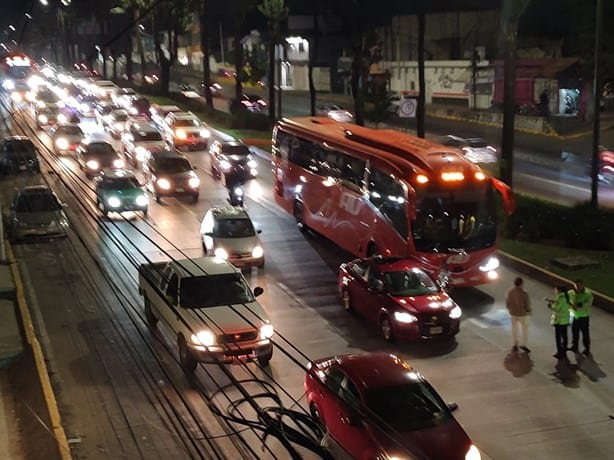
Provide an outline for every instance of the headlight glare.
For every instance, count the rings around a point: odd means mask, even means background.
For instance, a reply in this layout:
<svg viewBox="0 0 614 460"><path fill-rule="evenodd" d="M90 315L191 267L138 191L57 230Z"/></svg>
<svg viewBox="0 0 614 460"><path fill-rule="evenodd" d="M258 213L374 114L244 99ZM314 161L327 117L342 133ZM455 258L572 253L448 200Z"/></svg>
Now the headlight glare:
<svg viewBox="0 0 614 460"><path fill-rule="evenodd" d="M231 167L232 166L230 162L226 160L221 160L220 163L220 168L225 171L228 171Z"/></svg>
<svg viewBox="0 0 614 460"><path fill-rule="evenodd" d="M171 187L170 181L168 179L162 178L157 180L157 186L161 189L165 190L169 190Z"/></svg>
<svg viewBox="0 0 614 460"><path fill-rule="evenodd" d="M46 124L48 121L48 117L46 115L42 114L38 116L38 121L42 124Z"/></svg>
<svg viewBox="0 0 614 460"><path fill-rule="evenodd" d="M500 264L498 258L494 257L490 257L485 264L479 266L480 271L485 272L486 272L498 269Z"/></svg>
<svg viewBox="0 0 614 460"><path fill-rule="evenodd" d="M274 332L274 328L272 324L264 324L260 329L260 339L262 340L269 339L273 336Z"/></svg>
<svg viewBox="0 0 614 460"><path fill-rule="evenodd" d="M228 258L228 252L223 248L219 247L214 250L214 255L219 258L222 259L227 260Z"/></svg>
<svg viewBox="0 0 614 460"><path fill-rule="evenodd" d="M117 208L121 206L121 201L118 197L112 196L113 197L109 197L107 201L108 206L112 208Z"/></svg>
<svg viewBox="0 0 614 460"><path fill-rule="evenodd" d="M198 188L200 184L200 179L197 177L191 177L188 182L188 185L192 188Z"/></svg>
<svg viewBox="0 0 614 460"><path fill-rule="evenodd" d="M465 456L465 460L481 460L481 455L478 448L474 445L472 444L469 448Z"/></svg>
<svg viewBox="0 0 614 460"><path fill-rule="evenodd" d="M147 206L148 204L148 198L144 195L140 195L136 198L135 202L137 206L142 207Z"/></svg>
<svg viewBox="0 0 614 460"><path fill-rule="evenodd" d="M457 319L461 317L462 313L462 312L461 308L457 305L449 312L449 315L450 319Z"/></svg>
<svg viewBox="0 0 614 460"><path fill-rule="evenodd" d="M211 134L209 130L207 129L201 129L199 133L202 138L209 138Z"/></svg>
<svg viewBox="0 0 614 460"><path fill-rule="evenodd" d="M69 148L69 143L67 139L65 138L58 138L55 143L57 148L61 150L65 150Z"/></svg>
<svg viewBox="0 0 614 460"><path fill-rule="evenodd" d="M98 170L100 166L98 161L94 160L88 160L86 163L87 168L91 170Z"/></svg>
<svg viewBox="0 0 614 460"><path fill-rule="evenodd" d="M187 139L187 134L185 130L179 129L177 131L176 129L175 136L179 139L183 140Z"/></svg>
<svg viewBox="0 0 614 460"><path fill-rule="evenodd" d="M191 340L193 344L207 347L215 344L215 338L214 334L210 331L201 331L191 335Z"/></svg>
<svg viewBox="0 0 614 460"><path fill-rule="evenodd" d="M407 312L395 312L394 315L395 320L400 323L408 324L412 323L417 322L417 318L413 315Z"/></svg>
<svg viewBox="0 0 614 460"><path fill-rule="evenodd" d="M259 258L263 256L264 252L262 246L258 245L259 246L255 246L252 251L252 257L257 258Z"/></svg>
<svg viewBox="0 0 614 460"><path fill-rule="evenodd" d="M120 158L113 160L113 166L116 168L123 168L125 165L125 163L123 159L118 159Z"/></svg>

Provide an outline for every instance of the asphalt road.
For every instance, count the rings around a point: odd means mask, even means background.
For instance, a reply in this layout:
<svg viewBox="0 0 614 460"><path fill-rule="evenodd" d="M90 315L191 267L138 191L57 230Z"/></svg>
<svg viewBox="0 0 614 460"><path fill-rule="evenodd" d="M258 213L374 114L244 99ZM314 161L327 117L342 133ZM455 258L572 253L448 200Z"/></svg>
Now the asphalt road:
<svg viewBox="0 0 614 460"><path fill-rule="evenodd" d="M203 151L188 154L202 180L200 201L195 204L168 198L158 205L152 199L149 218L101 219L94 207L87 181L71 160L51 158L42 176L67 203L72 229L67 240L19 245L14 248L28 289L28 296L49 364L62 415L75 458L289 458L270 437L264 451L253 432L243 431L247 446L212 417L207 403L228 380L229 376L213 366L199 366L195 380L184 378L179 368L173 339L164 327L152 332L146 328L136 288L136 262L168 255L200 256L199 222L208 206L226 201L225 189L209 175L208 157ZM228 367L236 379L254 378L277 384L283 401L289 408L304 408L301 364L321 356L362 351L390 351L408 360L424 374L446 400L458 402L460 409L454 414L478 445L493 459L604 459L614 450L611 417L614 411L614 382L608 377L614 366L614 318L595 309L592 325L594 359L572 359L569 366L553 359L554 339L543 297L551 295L552 288L529 279L525 283L533 302L529 344L531 355L510 354L509 320L502 300L517 273L503 267L500 280L477 289L459 290L453 295L464 311L460 335L452 343L388 344L381 339L376 328L343 311L336 295L336 267L349 256L318 236L297 231L293 219L278 208L272 198L270 164L260 160L261 176L246 186L248 211L261 233L267 259L266 268L245 273L251 285L266 289L261 299L276 328L275 353L269 369L259 369L255 364ZM4 199L11 195L15 182L3 181L1 187ZM234 390L222 395L224 405L239 395ZM39 176L21 180L38 182Z"/></svg>

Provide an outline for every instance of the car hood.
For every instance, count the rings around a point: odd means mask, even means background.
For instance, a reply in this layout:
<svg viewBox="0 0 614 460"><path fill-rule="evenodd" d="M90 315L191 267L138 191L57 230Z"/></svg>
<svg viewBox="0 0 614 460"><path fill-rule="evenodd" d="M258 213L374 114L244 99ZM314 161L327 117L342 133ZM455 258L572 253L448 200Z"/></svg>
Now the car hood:
<svg viewBox="0 0 614 460"><path fill-rule="evenodd" d="M440 292L432 294L416 296L396 297L392 297L398 306L413 313L424 313L433 314L450 311L454 306L454 304L446 294Z"/></svg>
<svg viewBox="0 0 614 460"><path fill-rule="evenodd" d="M184 171L176 173L167 173L163 171L159 171L157 175L160 178L165 178L173 181L186 180L190 179L192 177L197 177L195 173L191 170L186 170L188 171Z"/></svg>
<svg viewBox="0 0 614 460"><path fill-rule="evenodd" d="M113 190L107 189L101 189L97 192L105 197L110 196L114 196L130 198L135 198L139 196L146 194L142 189L134 187L136 188L126 189Z"/></svg>
<svg viewBox="0 0 614 460"><path fill-rule="evenodd" d="M166 149L167 145L164 141L160 140L158 141L139 141L135 142L135 147L143 147L146 149L152 149L161 150Z"/></svg>
<svg viewBox="0 0 614 460"><path fill-rule="evenodd" d="M429 459L464 460L467 452L472 443L469 437L457 421L453 418L448 421L438 426L417 430L411 430L399 431L397 436L391 439L390 433L384 433L378 429L374 430L376 439L389 455L393 455L396 453L403 454L405 449L410 452L415 453L420 459L420 453ZM367 429L371 430L371 426Z"/></svg>
<svg viewBox="0 0 614 460"><path fill-rule="evenodd" d="M57 211L33 212L15 213L15 217L20 223L25 224L31 226L50 225L58 222L64 218L62 211L59 210Z"/></svg>
<svg viewBox="0 0 614 460"><path fill-rule="evenodd" d="M213 237L214 247L221 247L227 250L231 256L233 252L234 253L251 253L253 249L256 245L260 244L259 238L257 236L238 238L225 238Z"/></svg>
<svg viewBox="0 0 614 460"><path fill-rule="evenodd" d="M83 136L79 135L69 135L55 134L53 137L54 141L58 139L63 138L67 140L70 144L77 144L81 142L83 138Z"/></svg>
<svg viewBox="0 0 614 460"><path fill-rule="evenodd" d="M195 332L207 326L214 334L229 333L248 330L257 329L266 321L268 321L268 317L261 305L258 302L254 301L243 304L235 304L230 307L226 305L186 310L185 317Z"/></svg>

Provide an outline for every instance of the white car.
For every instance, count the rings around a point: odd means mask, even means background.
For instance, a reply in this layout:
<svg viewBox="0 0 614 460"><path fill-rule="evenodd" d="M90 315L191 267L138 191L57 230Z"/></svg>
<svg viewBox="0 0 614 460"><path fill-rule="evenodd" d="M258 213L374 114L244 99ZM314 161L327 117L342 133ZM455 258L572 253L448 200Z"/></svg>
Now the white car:
<svg viewBox="0 0 614 460"><path fill-rule="evenodd" d="M487 141L481 138L465 138L453 135L448 135L441 139L442 144L447 146L456 148L460 150L463 156L474 163L485 164L496 163L499 158L499 150Z"/></svg>
<svg viewBox="0 0 614 460"><path fill-rule="evenodd" d="M153 125L146 120L137 119L127 122L125 131L122 136L123 154L127 161L136 168L144 162L147 157L153 152L161 151L167 149L167 145L160 133Z"/></svg>
<svg viewBox="0 0 614 460"><path fill-rule="evenodd" d="M353 122L354 118L353 114L349 111L336 104L323 104L318 106L316 110L316 115L328 117L336 121L341 122Z"/></svg>
<svg viewBox="0 0 614 460"><path fill-rule="evenodd" d="M204 254L211 255L227 260L238 268L248 268L254 266L263 267L265 262L264 251L259 236L262 230L256 230L248 214L243 208L226 205L214 207L208 210L202 221L200 231Z"/></svg>
<svg viewBox="0 0 614 460"><path fill-rule="evenodd" d="M74 153L81 143L85 136L81 128L75 124L57 124L49 133L52 140L55 153L59 155L69 153L75 154Z"/></svg>
<svg viewBox="0 0 614 460"><path fill-rule="evenodd" d="M208 146L208 141L211 133L206 124L201 121L198 117L191 112L171 112L165 118L165 123L164 136L169 145L179 150L206 150Z"/></svg>

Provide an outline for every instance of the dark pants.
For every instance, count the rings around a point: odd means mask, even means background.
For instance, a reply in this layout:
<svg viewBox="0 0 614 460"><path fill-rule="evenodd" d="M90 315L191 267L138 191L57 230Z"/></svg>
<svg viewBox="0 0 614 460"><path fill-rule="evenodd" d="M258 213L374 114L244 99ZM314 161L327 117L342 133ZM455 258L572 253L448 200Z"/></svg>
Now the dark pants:
<svg viewBox="0 0 614 460"><path fill-rule="evenodd" d="M557 352L561 357L564 356L567 350L568 338L568 325L554 325L555 333L555 339Z"/></svg>
<svg viewBox="0 0 614 460"><path fill-rule="evenodd" d="M572 347L574 350L578 350L579 340L581 332L583 345L586 350L590 350L589 318L590 317L582 317L578 318L574 318L572 322Z"/></svg>

